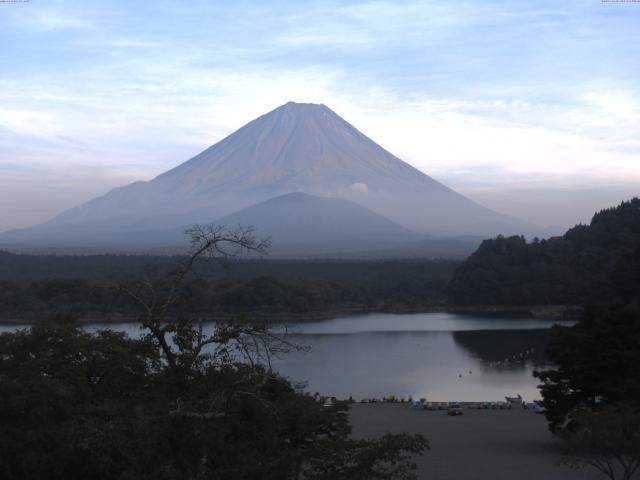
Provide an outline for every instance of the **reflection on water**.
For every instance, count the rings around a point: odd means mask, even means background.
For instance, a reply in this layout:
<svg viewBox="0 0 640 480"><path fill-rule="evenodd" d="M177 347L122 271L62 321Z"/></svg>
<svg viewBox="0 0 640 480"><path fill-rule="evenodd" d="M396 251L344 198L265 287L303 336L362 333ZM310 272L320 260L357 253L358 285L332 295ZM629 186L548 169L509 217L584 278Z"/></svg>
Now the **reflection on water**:
<svg viewBox="0 0 640 480"><path fill-rule="evenodd" d="M399 332L316 335L295 335L292 340L312 346L310 352L294 352L273 363L276 369L293 380L307 380L309 391L345 398L351 395L355 398L372 397L380 398L387 395L423 397L433 400L500 400L506 395L512 396L519 393L526 398L537 397L535 380L531 375L535 364L528 360L494 367L456 341L453 332ZM515 331L525 337L530 334L526 331ZM504 331L493 331L498 337Z"/></svg>
<svg viewBox="0 0 640 480"><path fill-rule="evenodd" d="M452 332L454 341L468 351L468 353L490 366L499 366L515 368L531 364L535 366L544 366L547 361L545 350L551 337L551 331L548 327L544 329L518 330L493 330L459 331Z"/></svg>
<svg viewBox="0 0 640 480"><path fill-rule="evenodd" d="M374 314L292 326L291 340L311 346L310 352L294 352L275 362L276 369L295 381L307 380L307 390L344 398L351 396L357 399L374 397L379 398L387 395L422 397L437 401L466 400L474 401L503 400L505 396L520 394L527 400L538 398L537 381L532 376L533 371L547 364L544 352L553 322L537 319L496 319L435 313L403 315Z"/></svg>
<svg viewBox="0 0 640 480"><path fill-rule="evenodd" d="M512 396L520 394L528 401L538 397L537 380L532 377L533 370L543 367L546 361L544 352L553 322L537 319L496 319L440 313L420 314L374 314L339 318L334 320L287 325L289 340L312 347L308 352L293 352L274 361L274 368L295 382L306 382L308 391L345 398L352 396L356 399L387 396L391 394L440 401L467 400L472 401L503 400L505 395ZM108 328L125 331L134 338L140 334L139 326L130 324L111 324ZM90 332L106 327L101 324L85 326ZM3 327L0 331L15 330L16 327Z"/></svg>

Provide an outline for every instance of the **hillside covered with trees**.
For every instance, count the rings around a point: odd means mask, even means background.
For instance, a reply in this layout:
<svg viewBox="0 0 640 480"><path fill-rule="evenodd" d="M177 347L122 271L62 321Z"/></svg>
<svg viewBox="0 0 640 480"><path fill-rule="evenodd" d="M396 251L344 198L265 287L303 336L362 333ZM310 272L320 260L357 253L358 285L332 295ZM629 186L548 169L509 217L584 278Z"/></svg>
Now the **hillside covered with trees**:
<svg viewBox="0 0 640 480"><path fill-rule="evenodd" d="M523 236L502 237L484 241L477 250L457 268L447 287L447 298L449 303L455 305L552 305L556 304L579 305L605 302L610 293L610 278L625 256L633 253L640 243L640 199L635 198L616 207L603 210L594 215L589 225L578 225L570 229L563 236L527 242Z"/></svg>

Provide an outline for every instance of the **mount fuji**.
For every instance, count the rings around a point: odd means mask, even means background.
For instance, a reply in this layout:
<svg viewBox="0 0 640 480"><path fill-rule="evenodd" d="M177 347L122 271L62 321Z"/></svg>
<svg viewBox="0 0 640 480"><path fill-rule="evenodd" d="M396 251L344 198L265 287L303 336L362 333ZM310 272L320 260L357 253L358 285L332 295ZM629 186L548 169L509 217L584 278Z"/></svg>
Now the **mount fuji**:
<svg viewBox="0 0 640 480"><path fill-rule="evenodd" d="M332 238L332 248L339 250L341 238L359 239L361 251L375 247L368 240L375 239L378 245L396 245L434 237L485 236L531 231L530 225L486 208L445 186L388 152L324 105L290 102L254 120L189 160L149 181L141 181L117 188L80 206L67 210L42 225L0 233L0 244L51 247L105 247L119 245L177 246L186 239L174 233L194 223L243 219L242 210L253 208L251 218L265 230L280 232L280 236L300 245L307 243L309 253L317 249L318 241L312 241L313 232L309 230L314 218L336 216L341 209L349 212L350 221L343 222ZM300 197L268 204L269 229L260 213L259 204L295 193L311 196L314 201ZM300 222L281 222L289 214L283 207L291 208L293 199Z"/></svg>

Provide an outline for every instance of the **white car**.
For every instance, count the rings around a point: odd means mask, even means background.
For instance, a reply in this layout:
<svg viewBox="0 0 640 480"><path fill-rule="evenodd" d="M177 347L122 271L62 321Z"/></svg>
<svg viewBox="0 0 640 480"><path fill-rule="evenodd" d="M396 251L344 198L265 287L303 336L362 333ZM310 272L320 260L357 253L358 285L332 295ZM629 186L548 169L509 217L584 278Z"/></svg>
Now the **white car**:
<svg viewBox="0 0 640 480"><path fill-rule="evenodd" d="M542 414L546 412L546 408L541 404L537 402L535 402L533 406L533 412L535 413Z"/></svg>

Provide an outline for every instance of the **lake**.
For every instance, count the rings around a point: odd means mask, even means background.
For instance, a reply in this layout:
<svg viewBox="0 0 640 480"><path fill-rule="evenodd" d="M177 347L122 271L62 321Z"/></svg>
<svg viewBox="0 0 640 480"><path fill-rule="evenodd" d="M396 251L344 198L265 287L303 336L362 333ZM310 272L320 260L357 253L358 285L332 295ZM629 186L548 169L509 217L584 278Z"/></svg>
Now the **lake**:
<svg viewBox="0 0 640 480"><path fill-rule="evenodd" d="M308 391L343 398L380 398L391 395L427 399L431 401L493 401L520 394L528 401L540 398L532 371L549 366L543 351L550 338L550 328L555 322L541 319L497 318L442 313L398 314L375 313L327 320L286 325L290 342L311 347L308 351L292 352L273 361L274 368L295 382L306 382ZM139 327L132 324L111 324L110 328L127 331L132 336L139 335ZM90 330L105 328L105 324L92 324L85 327ZM5 326L0 329L5 331L16 327Z"/></svg>
<svg viewBox="0 0 640 480"><path fill-rule="evenodd" d="M289 326L291 338L296 342L311 346L309 352L293 352L275 362L276 369L293 380L308 381L308 391L344 398L351 396L357 399L392 395L426 399L432 401L483 401L504 400L504 396L522 395L527 401L540 398L537 388L538 381L531 376L534 370L549 366L544 351L550 337L550 327L556 322L539 319L492 318L442 313L425 313L421 314L371 314Z"/></svg>

